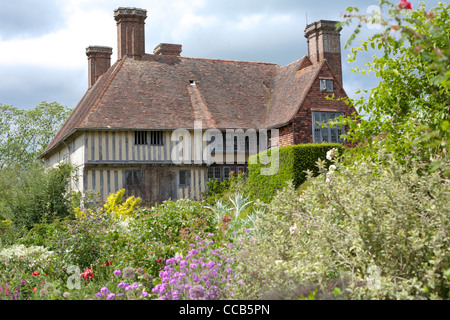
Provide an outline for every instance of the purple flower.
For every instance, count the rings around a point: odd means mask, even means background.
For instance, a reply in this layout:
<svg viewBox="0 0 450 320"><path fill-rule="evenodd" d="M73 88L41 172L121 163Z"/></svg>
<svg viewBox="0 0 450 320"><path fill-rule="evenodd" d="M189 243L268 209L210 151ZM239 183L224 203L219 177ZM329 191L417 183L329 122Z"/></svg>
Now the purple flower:
<svg viewBox="0 0 450 320"><path fill-rule="evenodd" d="M133 286L132 284L130 288L133 289L138 289L139 288L139 284L138 283L134 283Z"/></svg>
<svg viewBox="0 0 450 320"><path fill-rule="evenodd" d="M146 291L142 292L142 296L145 297L149 296L148 295L148 292L144 292Z"/></svg>
<svg viewBox="0 0 450 320"><path fill-rule="evenodd" d="M208 237L214 237L214 234L210 233L209 232Z"/></svg>
<svg viewBox="0 0 450 320"><path fill-rule="evenodd" d="M115 276L119 276L123 273L119 270L116 270L114 273Z"/></svg>
<svg viewBox="0 0 450 320"><path fill-rule="evenodd" d="M193 255L197 255L198 253L198 251L194 249L190 251L188 255L192 256Z"/></svg>
<svg viewBox="0 0 450 320"><path fill-rule="evenodd" d="M245 229L246 232L249 233L252 231L249 229Z"/></svg>
<svg viewBox="0 0 450 320"><path fill-rule="evenodd" d="M210 261L207 265L207 267L211 270L213 267L214 269L215 263L212 261Z"/></svg>
<svg viewBox="0 0 450 320"><path fill-rule="evenodd" d="M198 265L194 263L190 265L190 266L191 269L195 269L199 266Z"/></svg>
<svg viewBox="0 0 450 320"><path fill-rule="evenodd" d="M115 298L115 294L109 294L107 298L107 300L113 300Z"/></svg>
<svg viewBox="0 0 450 320"><path fill-rule="evenodd" d="M190 289L190 292L189 292L192 299L196 299L203 298L205 293L205 290L203 286L199 285L197 285Z"/></svg>
<svg viewBox="0 0 450 320"><path fill-rule="evenodd" d="M109 289L106 287L102 287L100 291L102 293L106 295L110 294L111 293Z"/></svg>
<svg viewBox="0 0 450 320"><path fill-rule="evenodd" d="M102 299L103 298L103 294L100 292L99 291L96 295L97 298Z"/></svg>

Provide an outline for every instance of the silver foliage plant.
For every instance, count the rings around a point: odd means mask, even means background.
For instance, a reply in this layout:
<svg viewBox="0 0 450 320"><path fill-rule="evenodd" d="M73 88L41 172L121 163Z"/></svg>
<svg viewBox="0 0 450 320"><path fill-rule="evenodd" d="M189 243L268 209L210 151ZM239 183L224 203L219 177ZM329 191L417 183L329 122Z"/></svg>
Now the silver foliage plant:
<svg viewBox="0 0 450 320"><path fill-rule="evenodd" d="M297 192L291 185L277 195L271 203L261 210L256 211L252 232L241 238L235 247L239 269L246 285L239 287L239 296L244 299L295 299L307 296L314 292L317 299L449 299L450 285L449 222L450 215L449 182L441 172L430 173L419 163L411 161L408 169L391 159L388 166L382 166L369 162L357 163L352 166L343 166L336 162L331 169L322 167L321 175L308 181L309 188Z"/></svg>

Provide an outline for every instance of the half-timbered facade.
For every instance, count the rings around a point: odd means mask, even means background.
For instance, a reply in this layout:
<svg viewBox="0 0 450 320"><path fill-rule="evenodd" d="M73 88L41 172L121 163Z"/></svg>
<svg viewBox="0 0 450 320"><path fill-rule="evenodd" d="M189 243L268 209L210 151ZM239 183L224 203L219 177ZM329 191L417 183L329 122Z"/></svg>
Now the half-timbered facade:
<svg viewBox="0 0 450 320"><path fill-rule="evenodd" d="M335 27L337 22L321 21L309 25L304 32L308 42L308 55L286 66L268 63L191 58L181 56L182 46L174 44L159 44L151 55L145 53L144 22L147 16L145 10L133 8L119 8L115 12L118 30L118 61L111 65L112 48L97 46L87 48L89 76L89 88L66 122L41 156L48 166L54 166L62 161L72 163L77 169L78 180L71 187L84 192L95 191L104 200L111 193L125 188L128 195L140 196L145 202L158 202L169 199L191 198L199 201L206 190L206 181L213 179L227 179L231 172L246 171L248 156L266 148L268 144L272 147L325 141L340 142L341 128L323 128L317 125L317 119L325 120L356 111L343 102L327 100L326 96L347 97L343 89L339 31ZM202 152L212 145L216 159L223 154L222 161L211 162ZM210 131L218 132L223 135L209 136ZM180 139L180 131L184 137Z"/></svg>

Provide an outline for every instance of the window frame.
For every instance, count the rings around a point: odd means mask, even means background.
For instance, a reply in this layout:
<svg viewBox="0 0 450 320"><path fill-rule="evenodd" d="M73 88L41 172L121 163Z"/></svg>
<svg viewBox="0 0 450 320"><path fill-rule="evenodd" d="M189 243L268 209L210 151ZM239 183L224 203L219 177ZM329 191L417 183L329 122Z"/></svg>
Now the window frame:
<svg viewBox="0 0 450 320"><path fill-rule="evenodd" d="M323 92L331 93L334 92L334 83L333 79L320 79L320 91Z"/></svg>
<svg viewBox="0 0 450 320"><path fill-rule="evenodd" d="M339 137L345 133L345 127L332 127L328 126L322 128L321 123L327 123L330 119L334 119L346 114L344 112L326 111L312 111L311 115L312 119L312 133L313 143L340 143L342 144L346 142ZM317 140L317 132L319 132L320 137ZM332 141L334 136L337 141ZM317 122L317 116L320 119Z"/></svg>
<svg viewBox="0 0 450 320"><path fill-rule="evenodd" d="M181 170L179 170L179 180L178 180L180 188L181 187L185 187L190 186L191 180L191 170L185 169ZM185 183L183 183L181 182L182 178L182 173L186 174L185 175Z"/></svg>
<svg viewBox="0 0 450 320"><path fill-rule="evenodd" d="M213 180L222 181L222 168L220 167L208 167L207 177L209 182L210 181ZM210 174L210 173L212 169L212 178Z"/></svg>
<svg viewBox="0 0 450 320"><path fill-rule="evenodd" d="M141 131L137 130L136 132L135 130L134 141L134 145L137 146L165 146L164 131Z"/></svg>
<svg viewBox="0 0 450 320"><path fill-rule="evenodd" d="M143 146L148 145L148 132L146 131L138 131L138 130L134 132L134 145L137 146Z"/></svg>

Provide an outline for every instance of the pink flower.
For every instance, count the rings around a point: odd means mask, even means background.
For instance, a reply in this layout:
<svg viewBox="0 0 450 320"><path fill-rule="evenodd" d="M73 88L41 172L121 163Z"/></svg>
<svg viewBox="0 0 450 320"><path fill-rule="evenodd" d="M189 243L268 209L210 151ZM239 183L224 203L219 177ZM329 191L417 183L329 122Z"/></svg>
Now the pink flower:
<svg viewBox="0 0 450 320"><path fill-rule="evenodd" d="M412 4L407 0L400 0L399 6L398 4L399 9L407 9L412 10Z"/></svg>

